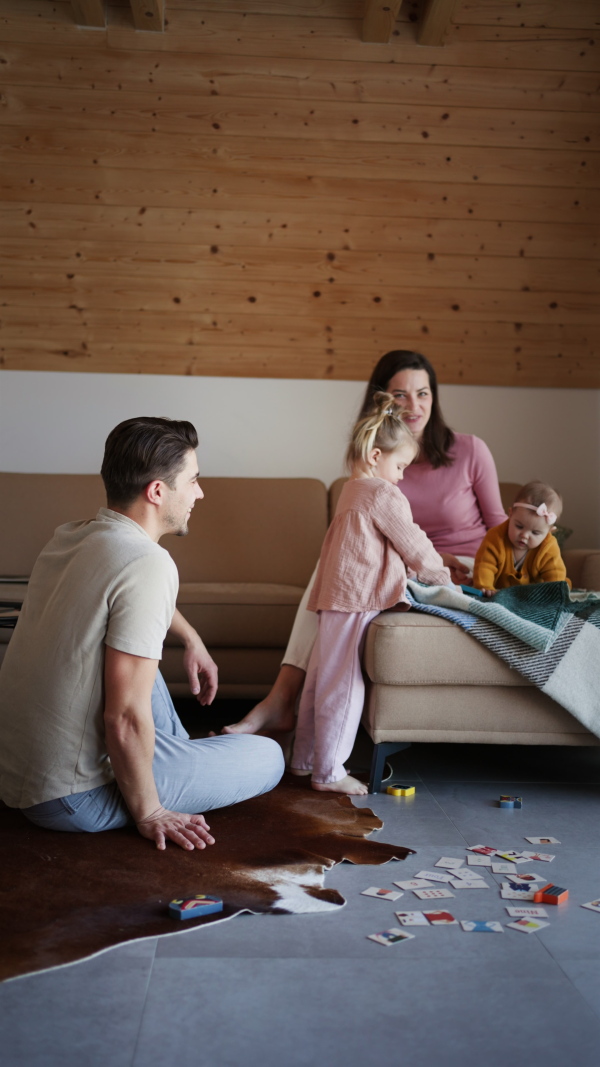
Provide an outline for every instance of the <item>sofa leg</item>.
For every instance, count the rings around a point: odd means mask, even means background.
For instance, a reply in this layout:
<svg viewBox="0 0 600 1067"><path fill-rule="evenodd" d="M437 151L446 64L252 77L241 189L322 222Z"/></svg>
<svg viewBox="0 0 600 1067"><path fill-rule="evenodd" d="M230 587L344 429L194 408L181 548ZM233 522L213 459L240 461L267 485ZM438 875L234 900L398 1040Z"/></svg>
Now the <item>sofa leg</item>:
<svg viewBox="0 0 600 1067"><path fill-rule="evenodd" d="M369 793L378 793L381 788L383 772L387 757L397 752L410 747L411 742L384 742L379 744L374 745L374 749L372 759L369 786Z"/></svg>

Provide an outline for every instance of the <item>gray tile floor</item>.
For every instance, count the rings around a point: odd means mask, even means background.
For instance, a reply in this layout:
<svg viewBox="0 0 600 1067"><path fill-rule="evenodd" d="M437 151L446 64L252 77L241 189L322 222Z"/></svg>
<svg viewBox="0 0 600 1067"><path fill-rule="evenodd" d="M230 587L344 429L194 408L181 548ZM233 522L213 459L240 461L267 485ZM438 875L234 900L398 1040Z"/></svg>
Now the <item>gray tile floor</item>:
<svg viewBox="0 0 600 1067"><path fill-rule="evenodd" d="M394 779L414 781L417 791L413 800L380 795L356 802L374 808L385 823L381 838L417 849L417 856L379 868L338 865L326 877L349 901L335 914L288 916L241 916L227 923L168 938L129 945L68 968L7 983L0 988L0 1060L4 1067L187 1067L303 1067L317 1062L338 1067L377 1063L419 1067L432 1063L455 1067L596 1067L600 1061L600 916L578 906L600 896L600 750L474 746L417 745L394 758ZM394 925L394 908L419 909L419 901L408 891L396 905L359 895L370 884L392 887L393 880L407 878L445 855L464 857L466 844L486 843L505 848L528 848L524 835L554 835L562 844L544 849L557 855L553 863L531 865L571 891L569 903L550 910L550 927L530 936L508 930L502 935L465 934L460 927L414 928L415 939L386 949L366 939L366 935ZM491 889L463 892L447 903L457 918L509 920L496 888L502 877L485 874ZM501 791L524 795L523 811L501 811L495 804Z"/></svg>

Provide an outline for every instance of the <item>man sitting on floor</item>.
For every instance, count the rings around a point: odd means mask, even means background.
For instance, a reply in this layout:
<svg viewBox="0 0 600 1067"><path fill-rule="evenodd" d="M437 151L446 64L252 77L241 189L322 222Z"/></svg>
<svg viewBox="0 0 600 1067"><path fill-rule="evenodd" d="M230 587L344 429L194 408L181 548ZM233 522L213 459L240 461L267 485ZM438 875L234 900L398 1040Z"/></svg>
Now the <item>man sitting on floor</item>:
<svg viewBox="0 0 600 1067"><path fill-rule="evenodd" d="M25 602L0 673L0 797L41 827L71 831L100 831L135 823L140 833L164 850L168 838L185 849L203 848L214 841L200 812L232 804L273 789L283 774L282 749L271 739L249 735L221 736L192 741L182 726L157 667L167 630L181 639L191 688L201 704L211 704L217 690L217 668L199 637L175 607L179 575L170 554L157 543L167 533L185 536L192 507L203 495L197 481L197 433L190 423L142 416L119 424L107 437L102 473L108 501L93 520L72 522L58 528L34 565Z"/></svg>

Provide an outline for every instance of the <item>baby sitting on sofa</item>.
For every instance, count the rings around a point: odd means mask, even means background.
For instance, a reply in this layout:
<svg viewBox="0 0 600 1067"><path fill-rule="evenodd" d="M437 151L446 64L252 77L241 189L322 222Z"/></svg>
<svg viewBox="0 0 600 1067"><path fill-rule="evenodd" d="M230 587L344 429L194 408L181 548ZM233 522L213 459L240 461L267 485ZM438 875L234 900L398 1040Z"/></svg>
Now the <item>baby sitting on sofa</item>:
<svg viewBox="0 0 600 1067"><path fill-rule="evenodd" d="M534 584L544 582L567 581L565 564L562 559L558 543L552 532L556 521L562 510L562 500L556 491L542 482L532 481L520 489L509 512L508 520L489 530L481 543L475 558L473 583L475 587L490 595L497 590L517 585Z"/></svg>

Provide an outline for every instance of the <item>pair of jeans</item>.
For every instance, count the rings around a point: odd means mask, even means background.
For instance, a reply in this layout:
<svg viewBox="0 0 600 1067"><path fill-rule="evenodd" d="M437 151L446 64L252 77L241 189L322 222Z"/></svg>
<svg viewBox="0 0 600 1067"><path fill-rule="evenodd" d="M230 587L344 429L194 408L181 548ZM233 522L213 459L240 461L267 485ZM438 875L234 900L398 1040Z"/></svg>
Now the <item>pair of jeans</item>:
<svg viewBox="0 0 600 1067"><path fill-rule="evenodd" d="M163 677L158 672L152 694L152 711L155 728L155 748L153 762L153 772L160 802L166 809L193 814L227 806L269 791L279 782L284 770L283 756L280 746L270 739L251 735L226 735L192 741L178 718ZM25 816L36 825L54 830L95 832L122 827L133 822L115 781L108 784L22 809Z"/></svg>

